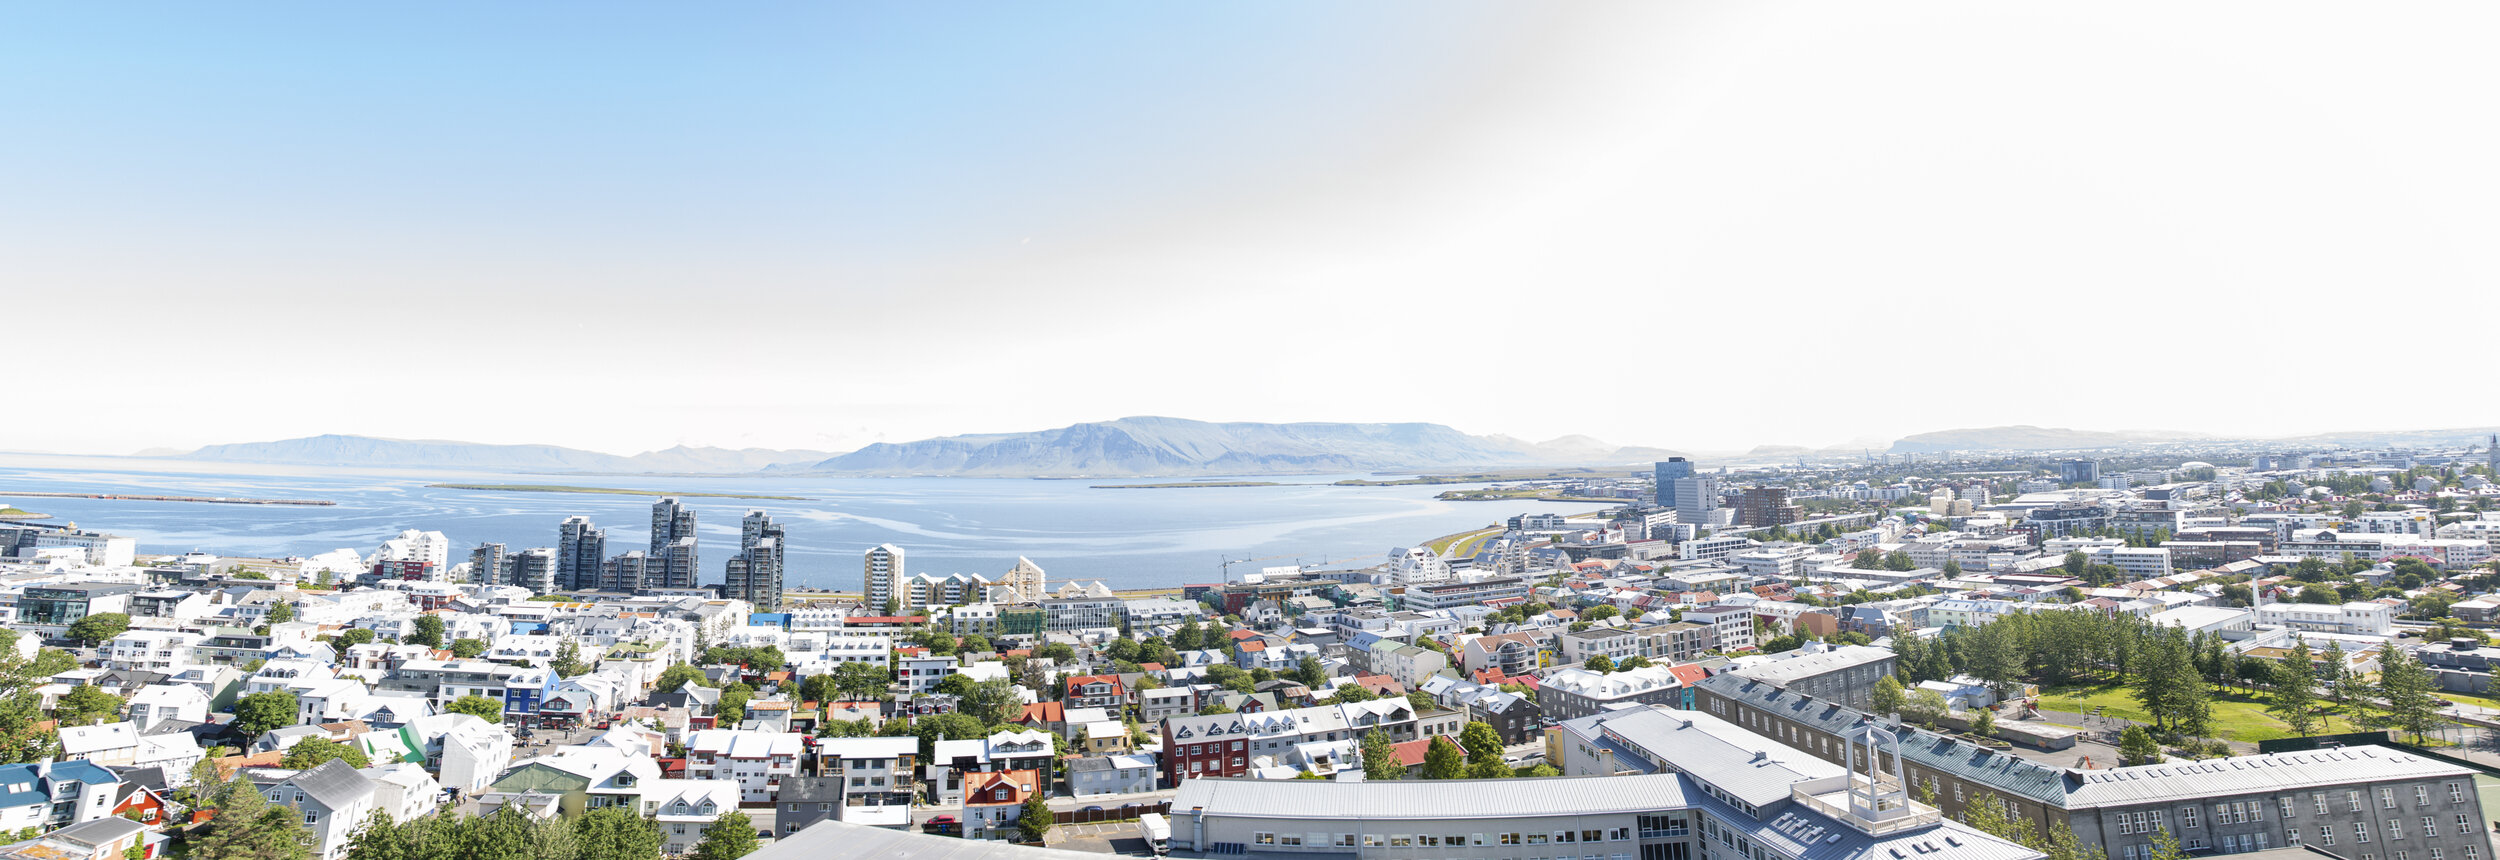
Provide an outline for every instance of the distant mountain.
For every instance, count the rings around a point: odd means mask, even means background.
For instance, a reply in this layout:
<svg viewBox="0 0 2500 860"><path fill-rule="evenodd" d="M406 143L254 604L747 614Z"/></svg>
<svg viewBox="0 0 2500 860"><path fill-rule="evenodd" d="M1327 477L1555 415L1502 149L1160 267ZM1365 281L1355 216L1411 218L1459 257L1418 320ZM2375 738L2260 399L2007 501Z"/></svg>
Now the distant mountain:
<svg viewBox="0 0 2500 860"><path fill-rule="evenodd" d="M487 471L661 473L747 473L780 463L813 462L828 456L827 452L702 448L682 446L628 457L550 445L498 445L440 440L404 440L348 435L324 435L283 441L214 445L176 456L182 459L320 466L372 466L402 468L442 468Z"/></svg>
<svg viewBox="0 0 2500 860"><path fill-rule="evenodd" d="M783 466L779 471L858 475L1116 476L1241 475L1453 469L1611 463L1625 450L1572 436L1541 447L1505 437L1472 436L1443 425L1424 423L1216 423L1161 417L1134 417L1033 432L952 436L898 444L879 443L799 469Z"/></svg>
<svg viewBox="0 0 2500 860"><path fill-rule="evenodd" d="M2398 448L2480 447L2488 445L2493 434L2500 433L2500 428L2483 427L2434 430L2400 431L2342 431L2270 440L2303 445L2340 446L2365 449L2380 448Z"/></svg>
<svg viewBox="0 0 2500 860"><path fill-rule="evenodd" d="M1947 451L2026 451L2101 448L2210 438L2202 434L2168 431L2096 431L2016 425L2003 427L1955 429L1916 434L1895 441L1890 448L1891 453L1929 453Z"/></svg>

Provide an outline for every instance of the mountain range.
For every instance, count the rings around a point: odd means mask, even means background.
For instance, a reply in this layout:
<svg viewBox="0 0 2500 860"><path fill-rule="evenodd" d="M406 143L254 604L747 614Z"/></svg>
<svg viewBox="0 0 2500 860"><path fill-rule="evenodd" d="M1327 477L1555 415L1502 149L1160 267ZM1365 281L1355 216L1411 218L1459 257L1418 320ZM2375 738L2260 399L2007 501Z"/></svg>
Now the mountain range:
<svg viewBox="0 0 2500 860"><path fill-rule="evenodd" d="M684 446L626 456L548 445L505 445L333 435L270 442L216 445L170 456L194 460L323 466L367 466L548 473L1051 477L1233 476L1418 471L1442 472L1572 466L1635 467L1681 453L1657 448L1615 446L1582 435L1535 443L1500 435L1473 435L1432 423L1220 423L1161 417L1132 417L1038 431L965 435L872 445L843 454L803 450L733 449ZM2047 451L2125 447L2184 442L2253 442L2178 431L2100 431L2020 425L1921 432L1891 443L1895 454L1952 451ZM2344 432L2271 440L2287 449L2339 446L2358 448L2455 446L2482 443L2494 428ZM1776 460L1859 455L1860 447L1820 449L1767 445L1733 456Z"/></svg>

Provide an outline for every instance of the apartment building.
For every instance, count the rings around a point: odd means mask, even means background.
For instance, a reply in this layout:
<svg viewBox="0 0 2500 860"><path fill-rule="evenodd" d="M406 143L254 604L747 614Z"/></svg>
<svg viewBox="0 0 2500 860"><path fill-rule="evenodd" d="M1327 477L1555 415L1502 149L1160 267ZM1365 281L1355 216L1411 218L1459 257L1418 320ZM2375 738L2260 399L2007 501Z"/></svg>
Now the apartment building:
<svg viewBox="0 0 2500 860"><path fill-rule="evenodd" d="M736 782L741 802L768 802L775 797L784 779L798 777L805 748L805 736L800 734L727 729L692 731L685 742L687 776L694 779L715 779Z"/></svg>
<svg viewBox="0 0 2500 860"><path fill-rule="evenodd" d="M1684 694L1681 683L1666 666L1650 666L1642 668L1603 674L1577 668L1564 668L1548 674L1538 688L1538 702L1549 719L1566 720L1598 713L1618 704L1659 704L1682 705Z"/></svg>

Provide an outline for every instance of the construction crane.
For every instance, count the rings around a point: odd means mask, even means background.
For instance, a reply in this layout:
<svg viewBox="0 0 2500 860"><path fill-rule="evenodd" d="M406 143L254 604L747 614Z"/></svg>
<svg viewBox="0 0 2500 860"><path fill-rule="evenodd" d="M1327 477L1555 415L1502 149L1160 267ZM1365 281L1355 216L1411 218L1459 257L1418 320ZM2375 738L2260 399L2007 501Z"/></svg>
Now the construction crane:
<svg viewBox="0 0 2500 860"><path fill-rule="evenodd" d="M1219 556L1221 560L1220 567L1225 582L1231 582L1230 575L1230 570L1233 565L1291 558L1295 559L1297 566L1299 566L1300 560L1298 556L1286 555L1278 555L1266 557L1256 558L1230 559Z"/></svg>

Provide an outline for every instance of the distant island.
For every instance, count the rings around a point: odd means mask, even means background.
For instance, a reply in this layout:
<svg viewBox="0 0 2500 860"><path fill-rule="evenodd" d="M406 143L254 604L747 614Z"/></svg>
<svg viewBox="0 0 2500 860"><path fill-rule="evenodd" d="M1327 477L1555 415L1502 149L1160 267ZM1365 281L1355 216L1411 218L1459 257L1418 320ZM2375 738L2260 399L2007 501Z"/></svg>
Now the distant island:
<svg viewBox="0 0 2500 860"><path fill-rule="evenodd" d="M487 491L603 494L622 495L726 498L758 500L787 500L802 501L810 499L799 496L665 491L556 485L493 484L438 483L426 485L432 488L440 488Z"/></svg>
<svg viewBox="0 0 2500 860"><path fill-rule="evenodd" d="M1162 489L1208 487L1231 488L1285 486L1285 483L1265 481L1186 481L1162 483L1125 484L1092 485L1092 489Z"/></svg>
<svg viewBox="0 0 2500 860"><path fill-rule="evenodd" d="M12 506L0 505L0 519L21 520L49 519L49 515L27 511Z"/></svg>

